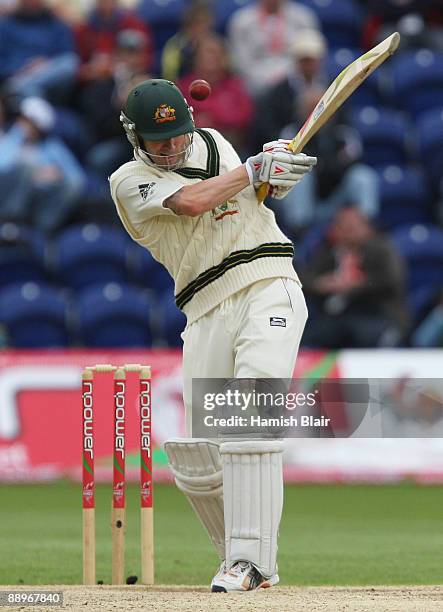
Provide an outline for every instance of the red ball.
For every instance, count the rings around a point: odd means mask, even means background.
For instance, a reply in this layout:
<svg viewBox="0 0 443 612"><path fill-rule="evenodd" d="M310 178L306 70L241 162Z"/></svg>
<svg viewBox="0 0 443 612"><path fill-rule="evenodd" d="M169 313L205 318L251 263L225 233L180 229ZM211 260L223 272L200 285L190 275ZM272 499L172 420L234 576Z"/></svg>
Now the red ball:
<svg viewBox="0 0 443 612"><path fill-rule="evenodd" d="M192 98L196 100L204 100L210 95L211 91L211 87L209 83L205 80L201 79L196 79L190 84L189 89L189 93Z"/></svg>

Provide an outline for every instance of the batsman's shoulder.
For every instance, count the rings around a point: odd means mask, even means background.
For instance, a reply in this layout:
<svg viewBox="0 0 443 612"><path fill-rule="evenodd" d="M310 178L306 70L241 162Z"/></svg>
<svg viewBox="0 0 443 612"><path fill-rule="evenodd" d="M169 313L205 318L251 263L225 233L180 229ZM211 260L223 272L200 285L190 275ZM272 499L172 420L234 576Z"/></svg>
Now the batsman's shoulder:
<svg viewBox="0 0 443 612"><path fill-rule="evenodd" d="M111 189L115 189L124 182L129 183L142 179L146 179L150 177L150 168L142 162L138 160L132 160L120 166L116 171L113 172L109 178Z"/></svg>
<svg viewBox="0 0 443 612"><path fill-rule="evenodd" d="M207 127L203 128L199 128L200 130L209 134L217 141L226 141L226 140L222 134L217 130L214 128Z"/></svg>

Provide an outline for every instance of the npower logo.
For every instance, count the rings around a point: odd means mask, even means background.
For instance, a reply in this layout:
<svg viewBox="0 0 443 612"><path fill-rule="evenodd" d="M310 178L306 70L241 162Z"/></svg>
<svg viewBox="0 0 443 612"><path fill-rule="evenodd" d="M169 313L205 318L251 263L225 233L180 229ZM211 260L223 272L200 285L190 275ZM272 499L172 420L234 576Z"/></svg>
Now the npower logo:
<svg viewBox="0 0 443 612"><path fill-rule="evenodd" d="M141 381L140 396L140 409L141 431L141 449L146 452L148 458L151 458L151 403L150 390L151 386L150 381L144 380Z"/></svg>
<svg viewBox="0 0 443 612"><path fill-rule="evenodd" d="M114 395L115 403L115 444L114 449L115 453L120 453L122 460L125 455L125 381L115 381L115 397Z"/></svg>
<svg viewBox="0 0 443 612"><path fill-rule="evenodd" d="M92 382L84 381L83 384L83 392L82 396L83 402L83 452L89 455L92 460L94 456L93 449L93 387Z"/></svg>

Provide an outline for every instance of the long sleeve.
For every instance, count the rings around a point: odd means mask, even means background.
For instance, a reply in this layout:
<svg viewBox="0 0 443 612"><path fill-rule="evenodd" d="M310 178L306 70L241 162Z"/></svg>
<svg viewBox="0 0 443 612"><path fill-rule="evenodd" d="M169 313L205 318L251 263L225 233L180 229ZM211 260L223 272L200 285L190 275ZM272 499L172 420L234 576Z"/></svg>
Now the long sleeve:
<svg viewBox="0 0 443 612"><path fill-rule="evenodd" d="M20 125L15 124L4 136L0 137L0 171L7 171L20 161L22 147L25 140L25 135L23 130Z"/></svg>
<svg viewBox="0 0 443 612"><path fill-rule="evenodd" d="M71 152L62 142L55 138L49 138L44 145L46 157L60 168L66 178L73 186L80 187L85 183L86 177L84 170Z"/></svg>

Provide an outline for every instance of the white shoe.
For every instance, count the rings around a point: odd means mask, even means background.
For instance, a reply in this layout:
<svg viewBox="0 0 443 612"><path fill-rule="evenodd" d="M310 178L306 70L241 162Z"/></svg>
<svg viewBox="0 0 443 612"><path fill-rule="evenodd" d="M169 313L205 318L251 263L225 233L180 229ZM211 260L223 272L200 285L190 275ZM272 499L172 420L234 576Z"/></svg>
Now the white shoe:
<svg viewBox="0 0 443 612"><path fill-rule="evenodd" d="M228 572L223 562L212 581L211 586L211 592L220 592L247 591L268 588L275 585L279 582L278 574L274 574L270 579L265 579L251 563L246 561L239 561L234 564Z"/></svg>

